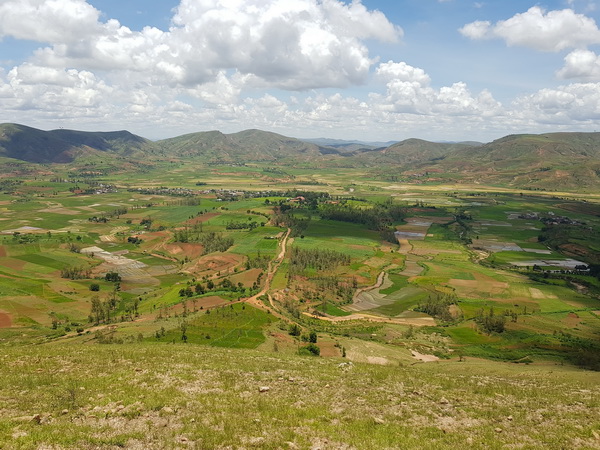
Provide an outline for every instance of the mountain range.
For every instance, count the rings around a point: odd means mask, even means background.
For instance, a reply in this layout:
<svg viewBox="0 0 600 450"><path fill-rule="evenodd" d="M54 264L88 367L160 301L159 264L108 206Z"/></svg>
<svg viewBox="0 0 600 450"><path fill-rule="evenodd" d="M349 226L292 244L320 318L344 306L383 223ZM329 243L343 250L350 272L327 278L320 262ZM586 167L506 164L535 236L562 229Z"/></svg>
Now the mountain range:
<svg viewBox="0 0 600 450"><path fill-rule="evenodd" d="M369 168L384 173L393 173L401 178L424 177L431 180L450 178L457 182L482 183L534 188L593 189L600 187L600 133L561 133L509 135L489 143L482 144L477 142L444 143L415 139L409 139L393 143L329 140L325 139L303 140L259 130L250 130L229 134L213 131L193 133L158 141L152 141L125 131L101 132L88 132L62 129L46 131L17 124L0 124L0 156L34 163L75 163L91 156L98 156L126 161L173 159L192 159L211 164L271 163L309 167L336 167Z"/></svg>

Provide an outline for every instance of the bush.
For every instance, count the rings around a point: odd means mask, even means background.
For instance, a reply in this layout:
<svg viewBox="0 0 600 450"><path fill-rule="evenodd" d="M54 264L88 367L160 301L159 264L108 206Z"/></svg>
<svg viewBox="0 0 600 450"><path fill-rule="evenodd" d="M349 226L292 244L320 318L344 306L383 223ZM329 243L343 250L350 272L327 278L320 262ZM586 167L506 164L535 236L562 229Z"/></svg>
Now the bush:
<svg viewBox="0 0 600 450"><path fill-rule="evenodd" d="M107 281L118 282L122 281L121 276L116 272L108 272L107 274L106 272L105 279Z"/></svg>
<svg viewBox="0 0 600 450"><path fill-rule="evenodd" d="M296 324L294 323L289 325L288 331L289 335L294 336L300 336L301 332L301 328Z"/></svg>
<svg viewBox="0 0 600 450"><path fill-rule="evenodd" d="M97 283L93 283L89 286L89 290L93 292L96 292L100 290L100 285Z"/></svg>
<svg viewBox="0 0 600 450"><path fill-rule="evenodd" d="M320 356L320 349L317 345L313 343L309 343L309 344L301 348L299 352L301 354L309 355L314 356Z"/></svg>

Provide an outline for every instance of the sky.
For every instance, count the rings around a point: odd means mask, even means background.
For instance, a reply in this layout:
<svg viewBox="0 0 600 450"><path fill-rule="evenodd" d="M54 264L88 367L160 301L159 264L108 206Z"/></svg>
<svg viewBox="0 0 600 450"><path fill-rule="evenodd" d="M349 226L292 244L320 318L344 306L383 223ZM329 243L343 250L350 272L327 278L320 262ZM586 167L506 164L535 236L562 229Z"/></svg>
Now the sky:
<svg viewBox="0 0 600 450"><path fill-rule="evenodd" d="M490 141L509 134L566 131L597 131L600 117L600 0L513 1L507 0L89 0L0 0L0 123L13 122L47 130L61 128L94 131L126 130L154 140L200 131L217 130L229 133L255 128L300 138L322 137L371 141L403 140L412 137L436 141Z"/></svg>

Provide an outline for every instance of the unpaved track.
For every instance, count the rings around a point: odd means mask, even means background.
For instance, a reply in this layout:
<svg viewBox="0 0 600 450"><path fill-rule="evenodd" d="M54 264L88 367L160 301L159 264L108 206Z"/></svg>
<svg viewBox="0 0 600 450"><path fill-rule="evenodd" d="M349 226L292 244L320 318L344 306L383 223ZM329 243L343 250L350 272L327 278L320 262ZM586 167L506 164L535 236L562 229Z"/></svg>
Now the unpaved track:
<svg viewBox="0 0 600 450"><path fill-rule="evenodd" d="M278 312L273 302L272 296L268 292L270 289L272 281L276 273L283 261L286 255L288 239L292 229L289 227L286 233L279 243L280 247L280 251L276 259L271 261L268 267L264 285L260 292L253 296L245 300L245 302L264 310L270 311L274 316L287 321L289 319ZM270 307L264 304L259 298L267 293Z"/></svg>
<svg viewBox="0 0 600 450"><path fill-rule="evenodd" d="M320 316L305 312L303 314L309 317L330 322L341 322L353 320L366 320L372 322L407 325L420 326L435 326L436 324L434 319L430 317L404 318L390 318L361 313L357 313L346 316Z"/></svg>

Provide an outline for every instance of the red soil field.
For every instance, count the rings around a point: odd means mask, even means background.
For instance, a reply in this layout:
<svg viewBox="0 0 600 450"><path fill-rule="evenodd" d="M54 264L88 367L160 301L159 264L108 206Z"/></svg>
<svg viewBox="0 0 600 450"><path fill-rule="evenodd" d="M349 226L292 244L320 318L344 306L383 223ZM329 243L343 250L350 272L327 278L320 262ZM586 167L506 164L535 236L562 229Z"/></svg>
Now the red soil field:
<svg viewBox="0 0 600 450"><path fill-rule="evenodd" d="M8 313L0 312L0 328L9 328L12 326L12 322L11 317Z"/></svg>

